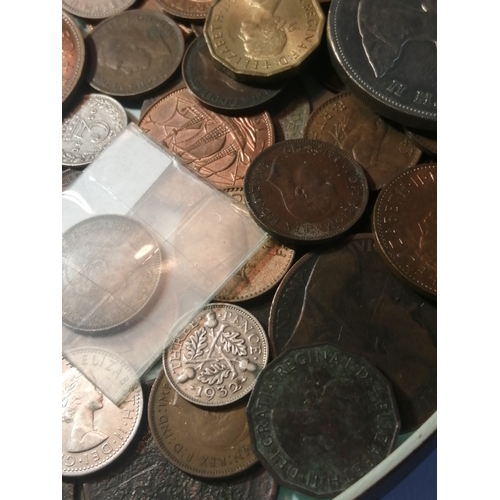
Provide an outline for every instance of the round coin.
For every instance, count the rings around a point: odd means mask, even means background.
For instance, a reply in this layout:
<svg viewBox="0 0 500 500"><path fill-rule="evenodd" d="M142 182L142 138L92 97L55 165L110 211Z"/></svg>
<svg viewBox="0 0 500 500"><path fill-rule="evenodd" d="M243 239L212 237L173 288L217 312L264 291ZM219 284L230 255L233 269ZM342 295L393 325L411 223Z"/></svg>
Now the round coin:
<svg viewBox="0 0 500 500"><path fill-rule="evenodd" d="M90 163L109 145L126 126L128 120L124 108L114 99L108 96L97 94L90 94L84 96L80 103L62 120L62 165L73 169L84 167Z"/></svg>
<svg viewBox="0 0 500 500"><path fill-rule="evenodd" d="M118 407L97 389L94 384L73 365L63 357L62 362L62 476L81 476L92 473L105 467L122 455L138 430L144 406L142 390L139 383ZM128 376L132 379L136 378L133 370L125 361L115 354L101 349L89 347L72 350L68 353L75 364L84 365L89 374L95 375L94 380L99 379L104 370L107 378L121 378Z"/></svg>
<svg viewBox="0 0 500 500"><path fill-rule="evenodd" d="M184 38L179 28L173 20L162 14L147 10L132 10L117 15L103 21L88 35L87 40L89 49L90 67L87 78L90 85L98 91L115 96L136 96L149 92L164 83L175 71L181 63L184 50Z"/></svg>
<svg viewBox="0 0 500 500"><path fill-rule="evenodd" d="M431 163L415 166L402 173L381 191L375 205L373 215L373 226L377 244L383 256L391 268L411 286L430 297L436 297L437 293L437 164Z"/></svg>
<svg viewBox="0 0 500 500"><path fill-rule="evenodd" d="M368 202L368 184L363 169L341 149L322 141L309 139L298 139L279 142L262 153L252 162L246 173L244 183L244 191L250 213L259 225L278 239L293 243L321 243L334 239L352 227L362 215Z"/></svg>
<svg viewBox="0 0 500 500"><path fill-rule="evenodd" d="M259 374L267 363L268 357L268 342L265 332L259 322L243 308L231 304L213 303L204 307L163 354L163 364L165 373L175 389L184 399L203 406L219 406L229 404L242 398L252 390Z"/></svg>
<svg viewBox="0 0 500 500"><path fill-rule="evenodd" d="M164 11L172 16L184 19L199 20L204 20L214 0L155 0L158 6Z"/></svg>
<svg viewBox="0 0 500 500"><path fill-rule="evenodd" d="M74 15L87 19L103 19L117 14L127 9L134 4L135 0L62 0L62 4L64 9Z"/></svg>
<svg viewBox="0 0 500 500"><path fill-rule="evenodd" d="M390 384L373 366L360 357L328 345L324 345L288 351L270 363L259 376L256 386L250 397L247 409L253 447L260 461L275 477L281 485L317 498L332 498L349 487L389 455L399 434L399 419Z"/></svg>
<svg viewBox="0 0 500 500"><path fill-rule="evenodd" d="M200 477L219 478L237 474L255 464L258 460L251 448L250 435L246 413L246 404L242 403L228 407L206 410L187 401L174 390L162 371L153 385L148 406L148 417L149 425L154 441L164 456L177 467L183 471Z"/></svg>
<svg viewBox="0 0 500 500"><path fill-rule="evenodd" d="M437 133L432 131L425 131L413 129L404 126L404 132L406 136L424 152L434 158L438 157L437 156Z"/></svg>
<svg viewBox="0 0 500 500"><path fill-rule="evenodd" d="M97 332L121 325L135 317L145 306L151 298L159 282L161 271L161 258L159 246L151 232L138 222L125 216L111 214L91 217L73 226L64 233L62 239L62 320L65 325L73 329L90 332Z"/></svg>
<svg viewBox="0 0 500 500"><path fill-rule="evenodd" d="M77 86L82 76L85 59L85 47L83 37L80 30L71 16L62 11L62 101L64 105Z"/></svg>

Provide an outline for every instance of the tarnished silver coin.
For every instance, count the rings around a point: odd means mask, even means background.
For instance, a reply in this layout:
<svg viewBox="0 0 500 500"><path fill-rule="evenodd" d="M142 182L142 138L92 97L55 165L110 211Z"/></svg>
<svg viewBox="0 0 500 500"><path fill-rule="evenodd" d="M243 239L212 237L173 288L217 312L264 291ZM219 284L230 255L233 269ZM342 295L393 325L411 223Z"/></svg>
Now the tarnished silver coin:
<svg viewBox="0 0 500 500"><path fill-rule="evenodd" d="M82 171L78 170L74 170L69 168L62 170L62 191L66 190L71 183L75 180L81 175Z"/></svg>
<svg viewBox="0 0 500 500"><path fill-rule="evenodd" d="M81 476L92 473L105 467L121 455L125 450L137 432L143 411L144 404L142 390L139 383L118 407L97 389L93 383L63 357L62 362L62 476ZM126 377L135 377L134 371L125 361L115 354L105 350L90 347L71 350L71 358L79 365L84 365L87 373L95 375L95 380L100 377L99 372L106 371L106 378L122 379Z"/></svg>
<svg viewBox="0 0 500 500"><path fill-rule="evenodd" d="M99 94L89 94L85 96L72 112L63 119L62 124L62 165L74 168L84 167L93 161L114 139L126 126L128 121L126 113L122 105L111 97Z"/></svg>
<svg viewBox="0 0 500 500"><path fill-rule="evenodd" d="M87 19L103 19L119 13L129 8L137 0L63 0L62 5L65 10L77 16Z"/></svg>
<svg viewBox="0 0 500 500"><path fill-rule="evenodd" d="M89 218L68 229L62 236L62 320L65 325L75 329L90 332L97 332L118 326L130 320L140 312L151 298L159 282L161 271L161 261L160 248L152 233L136 220L116 214L108 214Z"/></svg>
<svg viewBox="0 0 500 500"><path fill-rule="evenodd" d="M204 307L163 354L163 365L166 376L177 392L188 401L204 406L220 406L231 403L243 397L252 390L259 374L268 362L268 341L263 327L253 316L242 308L231 304L213 303Z"/></svg>

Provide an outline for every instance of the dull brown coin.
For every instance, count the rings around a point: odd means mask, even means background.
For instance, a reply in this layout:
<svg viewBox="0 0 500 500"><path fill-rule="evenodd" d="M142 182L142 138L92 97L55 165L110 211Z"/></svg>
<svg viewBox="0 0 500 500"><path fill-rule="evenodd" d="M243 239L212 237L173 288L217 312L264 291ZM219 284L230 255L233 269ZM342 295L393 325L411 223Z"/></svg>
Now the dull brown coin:
<svg viewBox="0 0 500 500"><path fill-rule="evenodd" d="M247 409L253 447L260 461L282 485L318 498L331 498L342 492L368 472L391 453L399 433L399 417L390 384L377 369L361 357L327 344L288 351L271 362L262 373L250 398Z"/></svg>
<svg viewBox="0 0 500 500"><path fill-rule="evenodd" d="M311 114L305 127L304 138L318 139L338 146L357 161L364 168L371 189L376 191L380 189L406 168L416 165L421 155L421 150L408 140L408 138L356 98L352 93L343 93L324 103Z"/></svg>
<svg viewBox="0 0 500 500"><path fill-rule="evenodd" d="M415 166L402 173L382 190L375 204L373 215L373 227L377 243L382 255L391 268L411 286L430 297L437 297L437 164L430 163Z"/></svg>
<svg viewBox="0 0 500 500"><path fill-rule="evenodd" d="M275 237L293 243L321 243L334 239L349 229L359 220L367 205L369 189L363 169L341 149L322 141L310 139L298 139L280 142L268 148L255 159L247 170L244 183L244 189L249 211L258 224Z"/></svg>
<svg viewBox="0 0 500 500"><path fill-rule="evenodd" d="M240 302L256 297L265 293L275 286L283 277L291 265L295 254L294 250L270 237L266 242L248 261L236 274L227 281L222 289L217 292L214 300L222 302ZM243 188L230 188L225 190L231 197L245 208L246 207Z"/></svg>
<svg viewBox="0 0 500 500"><path fill-rule="evenodd" d="M245 173L252 160L262 151L274 142L274 133L271 119L267 112L247 117L226 117L209 110L200 104L187 89L183 88L169 93L152 105L142 116L139 125L150 137L180 157L185 166L206 179L220 189L242 186Z"/></svg>
<svg viewBox="0 0 500 500"><path fill-rule="evenodd" d="M85 19L103 19L117 14L122 12L130 7L134 4L135 0L62 0L62 5L65 10L70 13Z"/></svg>
<svg viewBox="0 0 500 500"><path fill-rule="evenodd" d="M297 70L319 45L323 32L325 21L323 11L316 0L243 0L238 2L230 0L216 0L208 13L204 28L204 32L210 52L217 63L237 79L268 79L285 75Z"/></svg>
<svg viewBox="0 0 500 500"><path fill-rule="evenodd" d="M409 139L426 153L435 159L437 156L437 132L413 129L408 127L404 127L404 132L408 137Z"/></svg>
<svg viewBox="0 0 500 500"><path fill-rule="evenodd" d="M85 60L85 47L82 34L75 22L68 14L62 11L62 102L65 103L76 88L81 79Z"/></svg>
<svg viewBox="0 0 500 500"><path fill-rule="evenodd" d="M115 96L136 96L149 92L164 83L180 65L184 50L184 38L177 24L165 15L148 10L130 10L107 19L94 28L87 38L89 50L90 66L87 80L92 87L101 92Z"/></svg>
<svg viewBox="0 0 500 500"><path fill-rule="evenodd" d="M198 20L204 20L214 0L155 0L158 6L169 15L183 19Z"/></svg>
<svg viewBox="0 0 500 500"><path fill-rule="evenodd" d="M231 476L247 469L258 461L251 448L250 435L246 413L246 403L241 403L227 407L207 410L191 403L179 395L161 371L153 386L148 406L148 420L153 439L167 460L183 471L200 477L217 478Z"/></svg>

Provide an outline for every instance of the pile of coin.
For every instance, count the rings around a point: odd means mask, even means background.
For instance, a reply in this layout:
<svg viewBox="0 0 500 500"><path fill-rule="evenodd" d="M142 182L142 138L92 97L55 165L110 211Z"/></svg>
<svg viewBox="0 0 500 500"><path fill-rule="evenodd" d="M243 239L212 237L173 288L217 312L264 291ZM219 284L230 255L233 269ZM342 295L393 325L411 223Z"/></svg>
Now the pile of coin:
<svg viewBox="0 0 500 500"><path fill-rule="evenodd" d="M318 0L88 1L63 0L62 52L63 84L62 160L63 191L132 121L191 170L234 199L271 236L267 242L218 292L166 350L160 363L118 408L63 357L63 498L276 499L286 488L317 498L334 498L392 453L399 435L414 431L437 410L437 204L436 1ZM92 277L74 283L75 296L66 294L64 323L86 335L123 325L135 312L118 317L109 307L98 324L87 324L80 317L80 291ZM125 372L131 368L114 353L90 348L73 354L80 362ZM85 233L75 226L65 237L73 260L86 255ZM137 307L141 311L155 289L159 275L149 271L151 293ZM117 242L127 238L126 232L118 231Z"/></svg>

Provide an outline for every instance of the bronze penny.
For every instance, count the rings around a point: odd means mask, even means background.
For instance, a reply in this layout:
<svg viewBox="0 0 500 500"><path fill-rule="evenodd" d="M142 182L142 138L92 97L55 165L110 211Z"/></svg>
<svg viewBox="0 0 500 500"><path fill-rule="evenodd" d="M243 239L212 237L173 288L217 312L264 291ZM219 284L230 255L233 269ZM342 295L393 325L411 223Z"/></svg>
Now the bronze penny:
<svg viewBox="0 0 500 500"><path fill-rule="evenodd" d="M103 19L117 14L122 12L130 7L134 4L135 0L62 0L63 8L70 13L85 19Z"/></svg>
<svg viewBox="0 0 500 500"><path fill-rule="evenodd" d="M404 127L404 132L410 140L426 153L435 159L437 156L437 132L433 131L418 130L412 128Z"/></svg>
<svg viewBox="0 0 500 500"><path fill-rule="evenodd" d="M90 55L90 68L87 77L89 84L98 91L115 96L136 96L149 92L164 83L180 65L184 50L184 38L177 24L165 15L148 10L130 10L112 17L102 22L88 35L87 39Z"/></svg>
<svg viewBox="0 0 500 500"><path fill-rule="evenodd" d="M257 458L251 448L250 435L246 413L246 403L241 403L227 407L208 410L193 404L181 397L171 385L161 371L153 386L148 406L148 420L153 439L167 460L183 471L195 476L211 478L227 477L245 470L257 462Z"/></svg>
<svg viewBox="0 0 500 500"><path fill-rule="evenodd" d="M333 144L339 147L356 160L364 168L371 190L378 190L406 168L416 165L421 155L421 150L414 145L404 134L393 127L385 120L361 102L352 93L344 93L333 98L324 103L311 114L305 128L304 138L319 139Z"/></svg>
<svg viewBox="0 0 500 500"><path fill-rule="evenodd" d="M318 498L331 498L342 492L368 472L391 453L399 433L399 418L390 384L377 369L361 357L327 344L288 351L279 356L264 369L249 400L247 411L253 446L260 461L275 477L281 485Z"/></svg>
<svg viewBox="0 0 500 500"><path fill-rule="evenodd" d="M204 20L214 0L155 0L158 6L169 15L183 19L200 20Z"/></svg>
<svg viewBox="0 0 500 500"><path fill-rule="evenodd" d="M286 333L290 338L284 349L322 343L326 342L361 356L376 366L392 384L401 418L402 431L406 432L418 427L433 414L437 406L437 308L434 302L424 298L400 281L389 269L374 247L374 235L366 234L351 237L320 253L316 252L304 256L294 269L294 277L288 282L288 286L307 281L302 291L284 290L276 294L271 310L275 337L280 338ZM287 323L285 310L291 302L290 297L302 293L302 303Z"/></svg>
<svg viewBox="0 0 500 500"><path fill-rule="evenodd" d="M373 217L373 225L376 241L383 257L392 269L411 286L430 297L436 297L437 293L437 164L431 163L415 166L402 173L381 191L374 208Z"/></svg>
<svg viewBox="0 0 500 500"><path fill-rule="evenodd" d="M250 111L260 107L278 95L282 87L274 86L260 87L239 82L227 75L216 66L208 49L205 38L201 36L194 40L188 48L184 57L182 65L182 73L187 87L194 96L206 106L222 112L233 113L240 111Z"/></svg>
<svg viewBox="0 0 500 500"><path fill-rule="evenodd" d="M81 79L85 60L85 47L82 34L80 30L71 16L62 11L62 102L65 103L77 86Z"/></svg>
<svg viewBox="0 0 500 500"><path fill-rule="evenodd" d="M359 220L367 205L369 189L363 169L341 149L322 141L309 139L298 139L280 142L268 148L253 161L246 173L244 184L245 195L250 213L259 225L278 239L296 243L321 243L334 239L349 229Z"/></svg>
<svg viewBox="0 0 500 500"><path fill-rule="evenodd" d="M180 157L184 165L220 189L243 186L243 181L247 168L256 156L274 142L272 122L268 113L262 113L247 117L226 117L209 110L200 104L197 100L187 89L183 88L169 93L152 105L142 116L139 125L147 135Z"/></svg>

